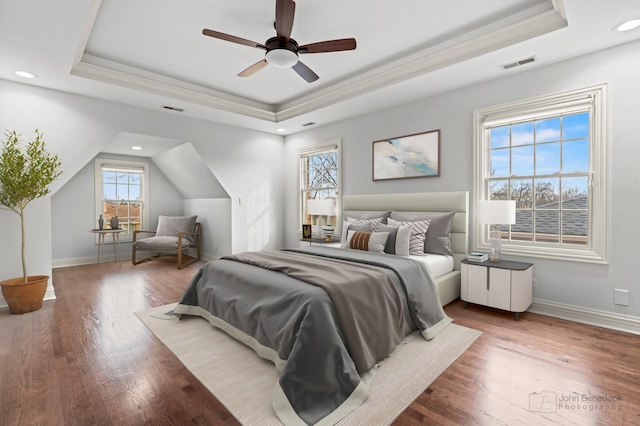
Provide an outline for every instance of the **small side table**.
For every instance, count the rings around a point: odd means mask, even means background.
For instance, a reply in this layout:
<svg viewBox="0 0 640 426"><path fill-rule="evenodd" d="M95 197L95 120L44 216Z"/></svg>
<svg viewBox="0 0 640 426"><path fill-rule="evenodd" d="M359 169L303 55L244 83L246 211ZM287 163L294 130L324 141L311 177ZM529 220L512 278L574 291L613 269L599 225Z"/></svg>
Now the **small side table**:
<svg viewBox="0 0 640 426"><path fill-rule="evenodd" d="M97 263L104 263L104 247L105 237L108 233L112 235L112 240L114 248L114 257L115 261L118 261L119 253L120 252L119 245L119 234L126 230L120 228L116 229L93 229L88 232L98 234L98 254Z"/></svg>

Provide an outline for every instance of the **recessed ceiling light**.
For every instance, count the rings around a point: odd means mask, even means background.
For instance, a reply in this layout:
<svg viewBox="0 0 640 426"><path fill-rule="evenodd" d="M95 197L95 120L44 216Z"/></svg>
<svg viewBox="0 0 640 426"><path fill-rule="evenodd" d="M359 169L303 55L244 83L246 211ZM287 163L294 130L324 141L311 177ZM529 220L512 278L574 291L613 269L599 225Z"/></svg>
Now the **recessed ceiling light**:
<svg viewBox="0 0 640 426"><path fill-rule="evenodd" d="M131 149L134 150L142 150L143 148L139 146L132 146Z"/></svg>
<svg viewBox="0 0 640 426"><path fill-rule="evenodd" d="M31 79L36 78L36 75L32 73L18 70L19 71L15 71L15 74L21 77Z"/></svg>
<svg viewBox="0 0 640 426"><path fill-rule="evenodd" d="M636 19L629 20L622 23L614 27L613 31L623 32L631 30L636 28L640 26L640 19L636 18Z"/></svg>
<svg viewBox="0 0 640 426"><path fill-rule="evenodd" d="M279 132L284 132L287 130L283 128L277 128L276 131Z"/></svg>

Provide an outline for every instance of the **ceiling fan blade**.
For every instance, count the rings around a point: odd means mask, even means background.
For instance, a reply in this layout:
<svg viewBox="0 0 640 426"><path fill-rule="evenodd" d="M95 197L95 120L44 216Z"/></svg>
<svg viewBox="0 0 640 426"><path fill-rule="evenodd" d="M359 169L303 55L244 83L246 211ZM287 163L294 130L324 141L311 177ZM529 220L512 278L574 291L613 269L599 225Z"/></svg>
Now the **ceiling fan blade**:
<svg viewBox="0 0 640 426"><path fill-rule="evenodd" d="M305 80L309 83L316 81L320 77L303 63L299 61L291 67Z"/></svg>
<svg viewBox="0 0 640 426"><path fill-rule="evenodd" d="M252 75L256 72L260 70L265 67L269 63L264 59L250 66L238 74L238 76L243 77L248 77Z"/></svg>
<svg viewBox="0 0 640 426"><path fill-rule="evenodd" d="M276 12L275 27L277 36L289 40L292 30L295 12L295 2L292 0L276 0Z"/></svg>
<svg viewBox="0 0 640 426"><path fill-rule="evenodd" d="M348 38L344 39L340 39L318 42L305 45L298 47L298 53L302 54L311 53L333 52L340 51L352 50L356 49L356 40L353 38Z"/></svg>
<svg viewBox="0 0 640 426"><path fill-rule="evenodd" d="M219 39L240 44L248 46L257 48L266 49L267 48L263 44L231 35L212 30L208 29L203 29L201 34L208 36Z"/></svg>

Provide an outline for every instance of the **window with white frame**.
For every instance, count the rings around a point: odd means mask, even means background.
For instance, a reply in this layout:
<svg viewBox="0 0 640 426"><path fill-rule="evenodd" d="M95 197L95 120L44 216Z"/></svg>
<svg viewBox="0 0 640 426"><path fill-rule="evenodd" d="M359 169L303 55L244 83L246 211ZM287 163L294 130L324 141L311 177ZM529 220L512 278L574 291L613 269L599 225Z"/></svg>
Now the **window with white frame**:
<svg viewBox="0 0 640 426"><path fill-rule="evenodd" d="M312 224L314 235L318 234L317 223L324 223L333 226L337 234L340 230L340 182L341 178L340 167L340 139L327 143L300 148L298 152L299 156L300 193L299 214L300 224ZM320 200L329 199L334 200L333 211L332 215L317 215L308 208L308 200Z"/></svg>
<svg viewBox="0 0 640 426"><path fill-rule="evenodd" d="M474 181L477 200L516 200L516 223L511 225L500 224L503 253L510 254L598 263L606 263L607 161L607 107L606 84L564 93L474 111L475 140L474 151L475 166ZM476 244L478 250L488 250L490 246L488 227L476 223Z"/></svg>
<svg viewBox="0 0 640 426"><path fill-rule="evenodd" d="M130 241L134 231L143 229L148 222L148 163L116 160L95 159L96 209L97 215L102 215L105 228L109 228L110 219L117 215L119 227L125 230L120 236L121 241Z"/></svg>

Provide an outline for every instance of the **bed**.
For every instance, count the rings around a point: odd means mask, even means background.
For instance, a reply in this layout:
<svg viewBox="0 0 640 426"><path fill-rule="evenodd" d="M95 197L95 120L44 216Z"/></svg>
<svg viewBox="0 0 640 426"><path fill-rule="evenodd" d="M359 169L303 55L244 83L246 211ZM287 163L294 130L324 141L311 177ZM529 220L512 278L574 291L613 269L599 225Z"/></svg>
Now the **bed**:
<svg viewBox="0 0 640 426"><path fill-rule="evenodd" d="M391 194L344 195L342 199L343 217L351 212L359 212L365 214L372 211L396 211L415 214L455 212L450 232L450 244L452 252L453 270L438 276L434 277L439 293L441 303L445 305L460 297L461 267L461 260L467 258L469 235L469 196L467 191L458 191L454 192L442 192Z"/></svg>
<svg viewBox="0 0 640 426"><path fill-rule="evenodd" d="M394 351L399 344L418 335L430 340L451 322L442 309L442 304L459 293L460 239L451 234L451 244L457 248L451 257L458 268L434 278L424 265L404 256L391 256L387 253L320 246L235 254L207 264L197 272L187 287L174 311L176 315L197 315L249 346L260 356L273 362L280 375L273 394L272 403L275 413L285 425L334 424L364 402L378 363ZM369 214L383 201L403 208L402 212L450 212L453 200L461 203L454 212L466 217L466 194L456 196L425 194L343 197L345 212ZM350 239L372 247L383 233L349 230Z"/></svg>

